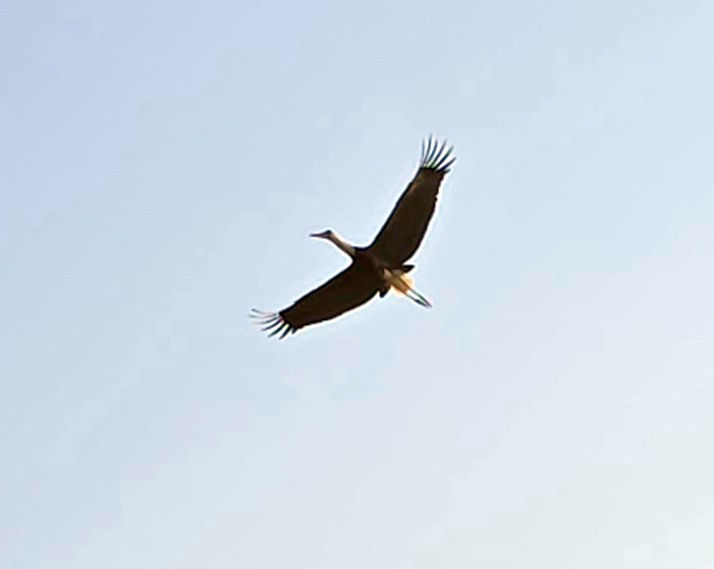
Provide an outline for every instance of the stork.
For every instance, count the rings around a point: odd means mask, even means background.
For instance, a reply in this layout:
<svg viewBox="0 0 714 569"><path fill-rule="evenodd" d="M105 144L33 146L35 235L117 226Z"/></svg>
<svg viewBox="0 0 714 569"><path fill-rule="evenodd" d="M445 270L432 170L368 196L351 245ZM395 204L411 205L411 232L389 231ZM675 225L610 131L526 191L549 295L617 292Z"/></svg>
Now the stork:
<svg viewBox="0 0 714 569"><path fill-rule="evenodd" d="M400 197L385 223L371 244L365 247L357 247L346 242L331 230L311 234L312 237L328 240L351 258L351 264L344 270L288 307L276 313L269 313L252 309L252 315L271 336L278 335L282 338L306 326L334 318L367 302L378 293L382 298L392 288L424 307L431 307L431 303L413 287L413 282L408 274L415 266L411 264L405 264L416 252L423 238L434 211L440 184L456 158L452 157L453 146L447 149L445 141L440 144L430 136L427 141L422 141L421 158L418 171Z"/></svg>

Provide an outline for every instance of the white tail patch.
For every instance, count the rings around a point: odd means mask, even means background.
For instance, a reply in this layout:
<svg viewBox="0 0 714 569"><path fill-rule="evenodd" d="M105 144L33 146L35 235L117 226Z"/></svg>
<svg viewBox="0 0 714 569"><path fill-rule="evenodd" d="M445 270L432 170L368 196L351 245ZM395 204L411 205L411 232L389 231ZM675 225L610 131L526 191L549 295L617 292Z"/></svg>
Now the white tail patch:
<svg viewBox="0 0 714 569"><path fill-rule="evenodd" d="M400 269L384 269L384 278L389 283L390 287L398 293L403 295L423 306L427 307L431 307L431 303L413 288L414 282L413 278L402 270Z"/></svg>
<svg viewBox="0 0 714 569"><path fill-rule="evenodd" d="M414 279L410 275L403 273L399 270L393 272L393 278L390 283L397 293L405 295L412 289L414 283Z"/></svg>

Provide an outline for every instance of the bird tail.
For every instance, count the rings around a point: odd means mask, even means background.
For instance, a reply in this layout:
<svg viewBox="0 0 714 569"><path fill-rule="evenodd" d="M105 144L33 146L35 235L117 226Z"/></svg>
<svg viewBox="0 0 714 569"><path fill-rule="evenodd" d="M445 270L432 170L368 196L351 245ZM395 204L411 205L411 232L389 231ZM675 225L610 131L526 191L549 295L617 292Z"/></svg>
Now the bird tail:
<svg viewBox="0 0 714 569"><path fill-rule="evenodd" d="M391 270L390 281L390 285L398 292L404 295L411 300L422 306L430 308L432 305L424 296L414 289L414 281L412 277L405 272L412 270L413 266L407 265L401 269Z"/></svg>

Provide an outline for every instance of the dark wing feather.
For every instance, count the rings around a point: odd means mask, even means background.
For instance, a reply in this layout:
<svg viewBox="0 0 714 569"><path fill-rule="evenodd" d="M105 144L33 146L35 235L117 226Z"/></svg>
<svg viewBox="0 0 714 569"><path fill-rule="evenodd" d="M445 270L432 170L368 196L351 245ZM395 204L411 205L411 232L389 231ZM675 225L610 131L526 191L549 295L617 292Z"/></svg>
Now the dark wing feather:
<svg viewBox="0 0 714 569"><path fill-rule="evenodd" d="M422 240L434 211L440 184L455 159L451 155L453 148L446 149L446 142L440 144L430 137L425 145L422 141L422 154L419 170L399 199L389 217L369 248L374 255L391 267L398 267L415 254Z"/></svg>
<svg viewBox="0 0 714 569"><path fill-rule="evenodd" d="M374 273L353 262L349 267L316 289L308 293L295 302L292 306L275 314L262 313L254 310L254 314L264 325L263 329L269 331L271 336L279 334L281 338L305 326L334 318L365 303L373 297L378 291L380 283Z"/></svg>

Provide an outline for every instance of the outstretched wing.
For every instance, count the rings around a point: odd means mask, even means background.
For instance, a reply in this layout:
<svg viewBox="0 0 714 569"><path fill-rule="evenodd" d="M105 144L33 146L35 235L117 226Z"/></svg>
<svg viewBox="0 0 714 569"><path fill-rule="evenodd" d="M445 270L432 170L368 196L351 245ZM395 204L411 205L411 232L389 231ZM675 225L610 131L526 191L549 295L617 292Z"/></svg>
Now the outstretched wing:
<svg viewBox="0 0 714 569"><path fill-rule="evenodd" d="M389 217L369 248L372 253L391 267L399 267L416 252L422 240L434 211L438 192L442 180L456 158L451 157L452 147L447 150L445 140L441 145L430 137L426 143L422 142L422 152L419 170L399 199Z"/></svg>
<svg viewBox="0 0 714 569"><path fill-rule="evenodd" d="M303 296L288 308L274 314L264 313L254 310L252 314L264 324L263 329L270 331L270 337L279 333L281 339L289 333L293 333L302 327L336 317L367 302L378 292L380 283L375 275L370 271L363 269L360 265L353 263L346 269L316 289Z"/></svg>

